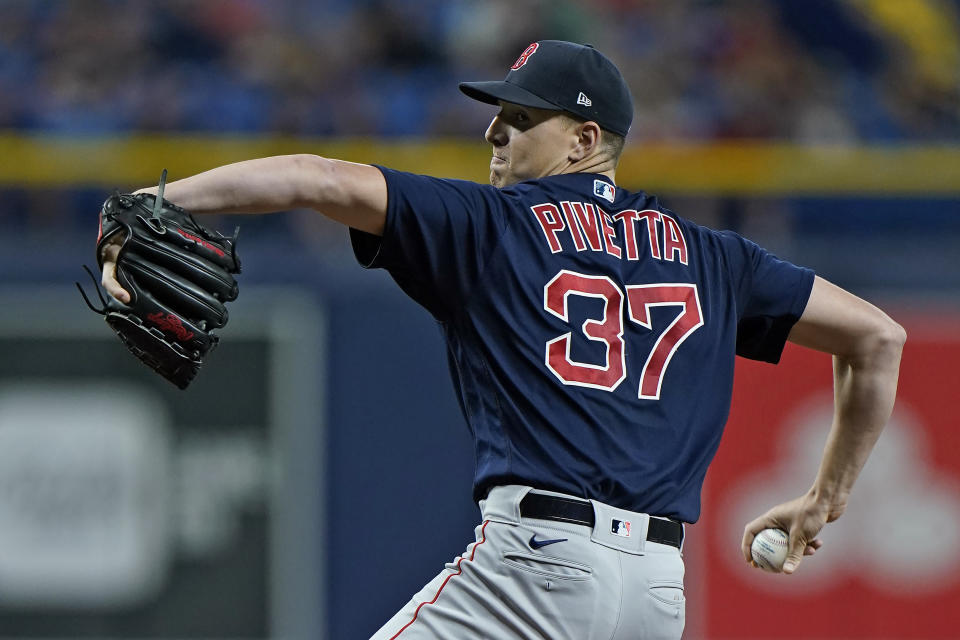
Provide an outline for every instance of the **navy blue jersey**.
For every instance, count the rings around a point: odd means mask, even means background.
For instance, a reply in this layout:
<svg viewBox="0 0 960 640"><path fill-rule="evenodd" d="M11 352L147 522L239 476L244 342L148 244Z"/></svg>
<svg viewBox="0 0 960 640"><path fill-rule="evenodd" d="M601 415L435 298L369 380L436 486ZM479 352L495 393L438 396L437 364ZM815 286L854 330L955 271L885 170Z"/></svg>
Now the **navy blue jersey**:
<svg viewBox="0 0 960 640"><path fill-rule="evenodd" d="M383 238L352 230L354 250L363 266L386 268L401 288L439 320L447 342L451 374L476 448L475 499L497 484L525 484L599 500L618 507L693 522L699 518L702 481L718 446L730 406L735 355L777 363L789 331L803 311L812 287L814 272L780 260L736 233L713 231L678 217L645 193L630 193L597 174L556 175L500 189L470 182L432 178L381 168L388 187L387 218Z"/></svg>

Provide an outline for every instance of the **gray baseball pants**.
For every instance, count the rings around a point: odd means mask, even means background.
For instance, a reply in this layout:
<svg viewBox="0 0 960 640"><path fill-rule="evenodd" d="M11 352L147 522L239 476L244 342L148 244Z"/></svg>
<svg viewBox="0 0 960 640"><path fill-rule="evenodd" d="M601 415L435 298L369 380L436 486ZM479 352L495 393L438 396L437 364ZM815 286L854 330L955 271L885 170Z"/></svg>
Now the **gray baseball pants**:
<svg viewBox="0 0 960 640"><path fill-rule="evenodd" d="M627 640L680 639L684 625L685 605L683 586L684 565L679 548L646 540L648 515L621 510L593 501L595 521L593 528L577 524L520 517L520 502L530 490L529 486L496 486L480 504L483 523L476 528L476 541L410 600L371 640L510 640L514 639ZM614 521L630 521L629 536L611 531ZM538 493L568 497L563 494L534 490Z"/></svg>

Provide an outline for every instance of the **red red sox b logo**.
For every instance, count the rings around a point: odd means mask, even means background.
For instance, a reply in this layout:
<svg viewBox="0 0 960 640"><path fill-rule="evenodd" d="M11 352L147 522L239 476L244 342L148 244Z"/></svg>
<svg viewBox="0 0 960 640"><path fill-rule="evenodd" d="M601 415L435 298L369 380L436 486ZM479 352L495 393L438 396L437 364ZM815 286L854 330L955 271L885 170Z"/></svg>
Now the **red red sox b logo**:
<svg viewBox="0 0 960 640"><path fill-rule="evenodd" d="M525 65L530 56L538 49L539 43L535 42L528 46L512 66L511 69L514 70L520 69L521 67Z"/></svg>

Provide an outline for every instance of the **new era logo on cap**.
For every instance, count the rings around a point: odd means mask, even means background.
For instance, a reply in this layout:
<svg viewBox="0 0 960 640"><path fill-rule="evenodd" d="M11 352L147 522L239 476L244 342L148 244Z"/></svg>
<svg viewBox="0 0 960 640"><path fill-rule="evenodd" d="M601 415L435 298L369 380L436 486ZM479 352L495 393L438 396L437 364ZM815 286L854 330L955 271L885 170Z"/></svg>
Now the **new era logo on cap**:
<svg viewBox="0 0 960 640"><path fill-rule="evenodd" d="M592 102L583 92L579 92L576 103L581 105L588 106L592 106Z"/></svg>

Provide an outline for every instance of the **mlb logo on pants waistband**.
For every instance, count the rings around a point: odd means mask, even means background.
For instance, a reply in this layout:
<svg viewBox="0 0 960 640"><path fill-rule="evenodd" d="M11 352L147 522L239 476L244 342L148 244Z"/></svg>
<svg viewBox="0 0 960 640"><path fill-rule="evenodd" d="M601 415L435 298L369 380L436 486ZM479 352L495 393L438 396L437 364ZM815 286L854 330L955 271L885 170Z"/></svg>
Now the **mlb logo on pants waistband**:
<svg viewBox="0 0 960 640"><path fill-rule="evenodd" d="M624 521L613 519L612 521L611 532L615 535L622 537L630 537L630 531L631 523L628 521Z"/></svg>

